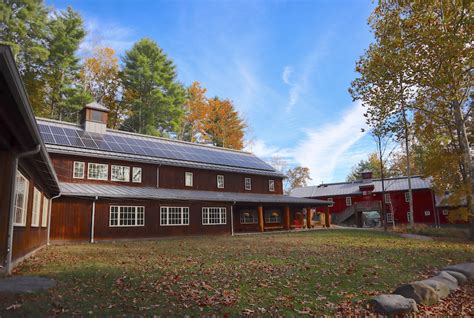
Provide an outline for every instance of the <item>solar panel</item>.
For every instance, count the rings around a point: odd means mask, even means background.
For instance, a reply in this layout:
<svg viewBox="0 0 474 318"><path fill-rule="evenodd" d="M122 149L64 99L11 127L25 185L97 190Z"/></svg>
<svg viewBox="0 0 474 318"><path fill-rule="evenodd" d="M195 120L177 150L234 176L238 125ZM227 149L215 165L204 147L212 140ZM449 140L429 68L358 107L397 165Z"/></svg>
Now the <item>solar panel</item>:
<svg viewBox="0 0 474 318"><path fill-rule="evenodd" d="M143 136L122 135L118 132L108 132L103 135L90 134L78 127L65 127L58 123L39 121L38 126L45 143L50 144L80 148L108 151L120 153L132 154L156 157L167 159L182 160L209 164L222 165L242 168L275 171L272 167L253 155L246 153L237 152L210 147L207 147L174 141Z"/></svg>

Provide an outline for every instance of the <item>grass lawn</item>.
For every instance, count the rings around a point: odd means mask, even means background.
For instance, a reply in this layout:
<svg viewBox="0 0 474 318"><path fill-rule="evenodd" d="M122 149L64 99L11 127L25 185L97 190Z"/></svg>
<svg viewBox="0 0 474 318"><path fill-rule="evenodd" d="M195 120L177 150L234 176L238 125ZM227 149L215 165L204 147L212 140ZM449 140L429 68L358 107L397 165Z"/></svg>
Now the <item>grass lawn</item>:
<svg viewBox="0 0 474 318"><path fill-rule="evenodd" d="M84 315L143 315L182 316L186 314L193 316L216 314L233 316L246 314L263 315L279 314L287 316L302 313L335 313L339 304L367 298L376 293L392 291L398 284L422 277L443 266L453 263L474 260L474 244L455 242L410 240L381 232L357 230L324 230L309 232L240 236L198 237L126 242L62 245L48 247L21 265L17 271L17 275L40 275L57 279L57 286L48 292L26 295L8 296L0 295L0 316L45 314ZM22 304L16 310L5 311L11 304Z"/></svg>

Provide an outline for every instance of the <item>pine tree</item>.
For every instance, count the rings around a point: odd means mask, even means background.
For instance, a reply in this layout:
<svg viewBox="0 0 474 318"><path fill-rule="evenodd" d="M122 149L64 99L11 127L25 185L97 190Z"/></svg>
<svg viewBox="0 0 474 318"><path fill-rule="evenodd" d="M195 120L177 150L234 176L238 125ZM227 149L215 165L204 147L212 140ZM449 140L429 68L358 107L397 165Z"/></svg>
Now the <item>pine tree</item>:
<svg viewBox="0 0 474 318"><path fill-rule="evenodd" d="M172 61L154 41L145 38L139 41L128 51L123 59L124 66L122 79L124 90L124 103L131 114L122 126L126 130L153 135L165 136L174 135L179 129L183 114L183 105L185 101L186 93L184 88L177 80L176 68Z"/></svg>

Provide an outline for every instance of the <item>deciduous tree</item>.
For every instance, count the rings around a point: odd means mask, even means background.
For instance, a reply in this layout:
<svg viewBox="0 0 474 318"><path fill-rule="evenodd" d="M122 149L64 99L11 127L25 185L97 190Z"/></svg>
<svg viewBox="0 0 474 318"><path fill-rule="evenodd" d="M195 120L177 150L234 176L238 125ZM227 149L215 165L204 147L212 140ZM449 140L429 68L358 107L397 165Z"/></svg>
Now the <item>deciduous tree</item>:
<svg viewBox="0 0 474 318"><path fill-rule="evenodd" d="M298 166L288 170L286 174L287 178L285 181L285 193L289 193L294 189L298 187L303 187L307 186L308 181L313 180L310 176L310 172L309 168L305 167Z"/></svg>

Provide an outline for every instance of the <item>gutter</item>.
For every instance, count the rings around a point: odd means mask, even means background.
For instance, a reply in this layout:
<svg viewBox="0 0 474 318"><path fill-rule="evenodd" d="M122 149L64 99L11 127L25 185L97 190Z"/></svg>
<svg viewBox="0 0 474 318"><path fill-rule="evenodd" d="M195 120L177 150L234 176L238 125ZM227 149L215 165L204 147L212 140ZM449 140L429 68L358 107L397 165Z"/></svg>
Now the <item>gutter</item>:
<svg viewBox="0 0 474 318"><path fill-rule="evenodd" d="M91 221L90 243L94 243L94 235L95 219L96 201L98 200L98 196L95 196L92 203Z"/></svg>
<svg viewBox="0 0 474 318"><path fill-rule="evenodd" d="M38 144L35 149L18 154L14 157L11 168L12 173L11 186L10 204L9 209L9 221L7 241L7 246L6 269L6 273L10 276L12 269L12 255L14 227L14 209L16 193L16 178L18 166L19 159L30 156L34 155L40 152L41 148L41 144Z"/></svg>

